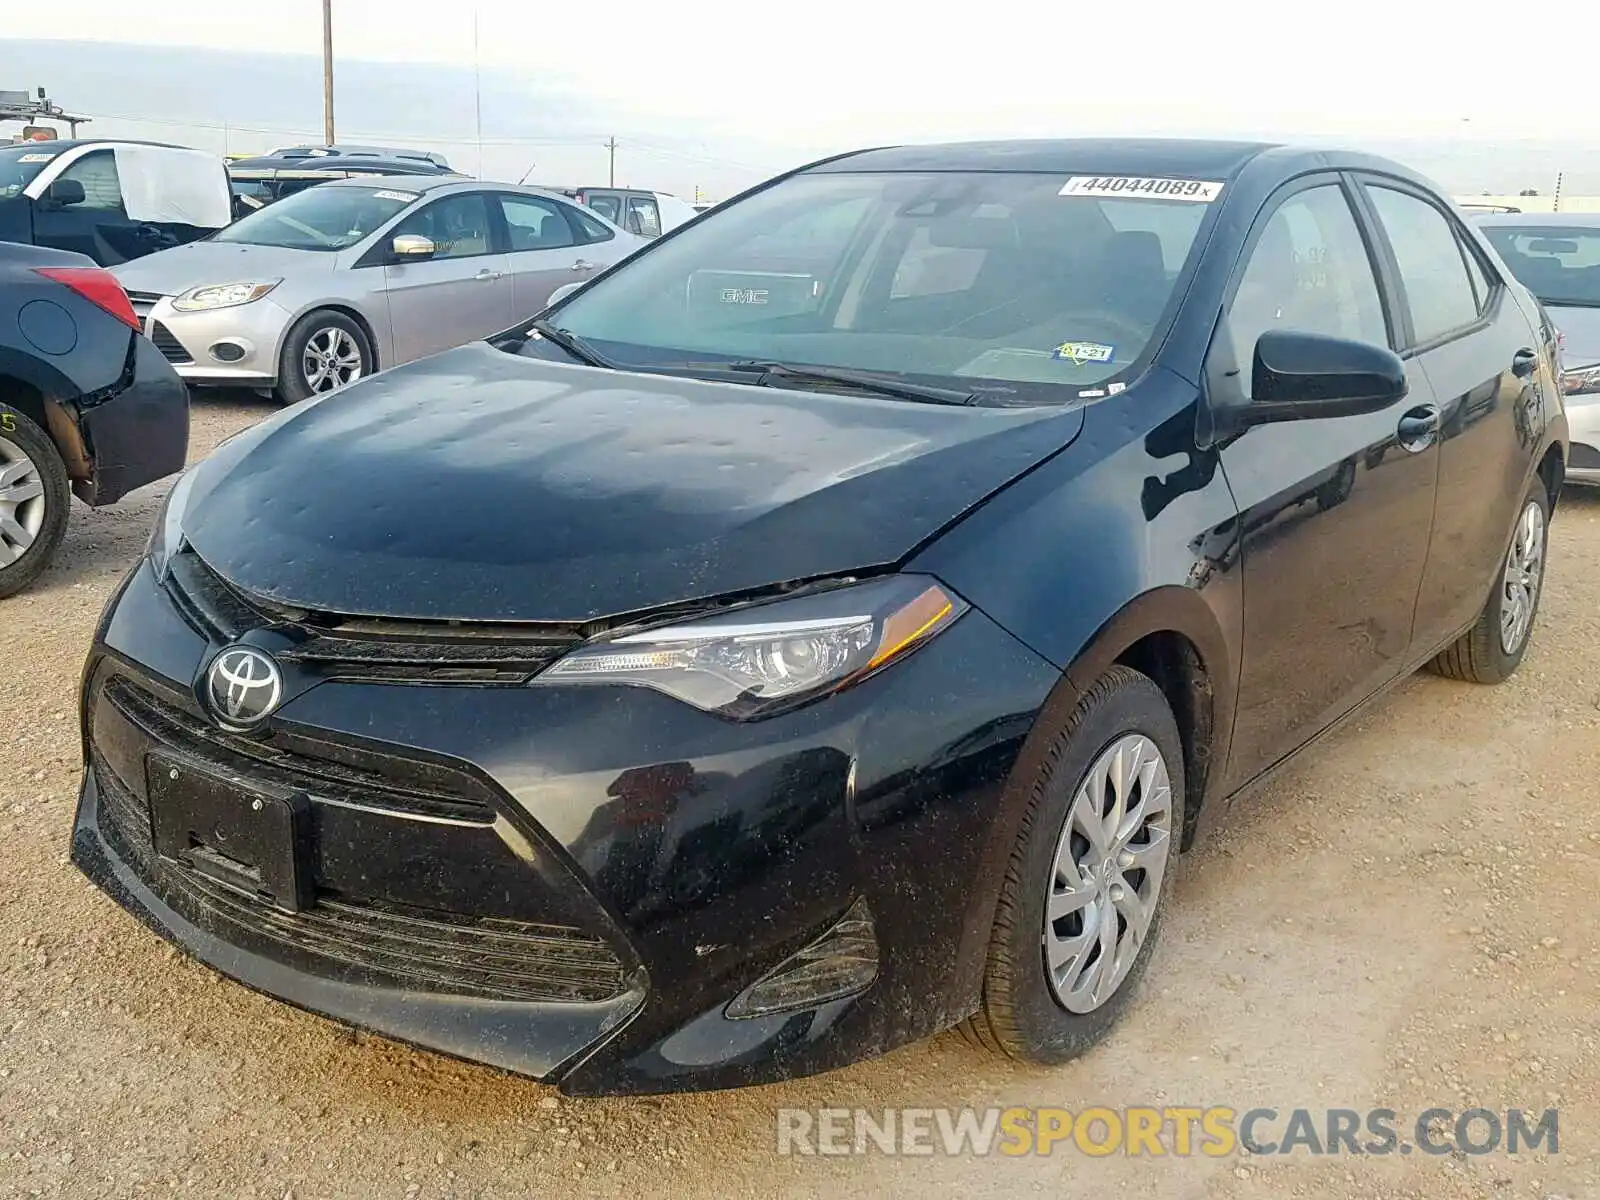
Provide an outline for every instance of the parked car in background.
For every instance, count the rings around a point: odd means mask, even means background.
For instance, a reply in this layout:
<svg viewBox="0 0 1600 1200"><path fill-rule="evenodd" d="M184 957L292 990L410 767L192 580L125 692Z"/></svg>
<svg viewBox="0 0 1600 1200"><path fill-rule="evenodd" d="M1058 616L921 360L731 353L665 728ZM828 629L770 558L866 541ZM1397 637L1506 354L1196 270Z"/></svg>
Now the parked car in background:
<svg viewBox="0 0 1600 1200"><path fill-rule="evenodd" d="M254 212L208 240L120 267L118 273L150 337L188 382L268 388L284 404L341 386L373 372L500 331L542 308L552 291L565 282L587 278L646 244L584 208L535 189L442 177L332 180Z"/></svg>
<svg viewBox="0 0 1600 1200"><path fill-rule="evenodd" d="M1516 277L1538 297L1561 336L1562 369L1561 380L1570 426L1571 454L1567 464L1567 479L1577 483L1600 485L1600 213L1543 214L1519 213L1477 217L1478 225Z"/></svg>
<svg viewBox="0 0 1600 1200"><path fill-rule="evenodd" d="M187 389L167 362L141 334L129 301L113 277L84 255L0 241L0 598L26 587L46 568L65 536L71 493L95 508L113 504L129 491L181 470L186 457L189 419Z"/></svg>
<svg viewBox="0 0 1600 1200"><path fill-rule="evenodd" d="M168 939L254 989L400 1039L549 1080L570 1093L701 1089L773 1081L828 1069L964 1021L975 1041L1035 1064L1069 1060L1109 1036L1151 961L1180 851L1243 790L1419 667L1488 684L1511 676L1533 637L1566 442L1553 350L1532 297L1433 185L1384 158L1226 141L1082 140L890 148L841 156L779 177L643 250L529 322L281 414L228 442L175 485L144 560L103 616L83 677L84 778L71 856L101 887ZM804 246L811 286L759 276ZM746 284L700 286L708 262Z"/></svg>
<svg viewBox="0 0 1600 1200"><path fill-rule="evenodd" d="M332 179L389 176L441 176L467 178L450 167L442 155L421 151L406 152L374 147L334 146L281 150L270 155L238 159L228 166L237 217L292 194Z"/></svg>
<svg viewBox="0 0 1600 1200"><path fill-rule="evenodd" d="M598 212L610 222L640 236L653 239L696 217L699 213L695 207L673 195L666 193L614 187L589 187L585 188L548 188L544 189L570 197Z"/></svg>
<svg viewBox="0 0 1600 1200"><path fill-rule="evenodd" d="M0 147L0 240L82 253L101 266L112 266L208 236L234 219L226 165L219 156L182 147L146 142L57 140Z"/></svg>

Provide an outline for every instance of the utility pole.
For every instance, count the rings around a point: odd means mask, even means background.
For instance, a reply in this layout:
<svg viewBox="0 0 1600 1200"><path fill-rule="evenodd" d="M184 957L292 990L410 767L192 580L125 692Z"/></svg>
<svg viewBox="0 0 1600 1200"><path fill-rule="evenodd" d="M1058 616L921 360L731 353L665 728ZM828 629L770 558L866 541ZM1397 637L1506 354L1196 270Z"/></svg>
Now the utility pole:
<svg viewBox="0 0 1600 1200"><path fill-rule="evenodd" d="M616 159L617 141L613 135L605 145L609 153L609 181L608 186L614 188L616 183L615 163Z"/></svg>
<svg viewBox="0 0 1600 1200"><path fill-rule="evenodd" d="M1558 172L1556 180L1552 211L1559 212L1560 199L1564 173Z"/></svg>
<svg viewBox="0 0 1600 1200"><path fill-rule="evenodd" d="M331 0L322 0L323 28L324 119L325 144L332 145L335 141L334 104L333 95L333 53Z"/></svg>

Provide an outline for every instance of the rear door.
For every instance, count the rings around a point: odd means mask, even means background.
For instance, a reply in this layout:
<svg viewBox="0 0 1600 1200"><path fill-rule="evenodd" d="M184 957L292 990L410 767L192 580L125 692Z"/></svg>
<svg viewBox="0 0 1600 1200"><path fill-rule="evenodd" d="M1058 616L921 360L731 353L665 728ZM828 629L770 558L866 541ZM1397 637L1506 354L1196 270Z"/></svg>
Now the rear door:
<svg viewBox="0 0 1600 1200"><path fill-rule="evenodd" d="M557 201L523 194L496 193L495 200L504 221L517 321L542 309L555 289L567 283L583 281L597 264L580 249L580 241L588 241L583 226L574 219L578 214Z"/></svg>
<svg viewBox="0 0 1600 1200"><path fill-rule="evenodd" d="M385 245L397 236L411 234L431 238L438 250L432 259L416 262L388 260L384 268L396 364L482 338L512 325L518 318L508 256L497 248L488 192L468 191L440 197L405 218L385 236Z"/></svg>
<svg viewBox="0 0 1600 1200"><path fill-rule="evenodd" d="M1432 395L1420 366L1408 366L1409 395L1386 409L1363 415L1253 426L1220 447L1221 464L1240 511L1245 631L1228 779L1231 787L1253 778L1400 674L1411 652L1413 615L1430 539L1438 457L1428 417ZM1209 403L1244 404L1249 394L1256 339L1268 329L1290 329L1392 346L1399 336L1392 300L1381 288L1369 239L1352 204L1352 189L1334 174L1303 177L1276 193L1256 220L1207 361L1206 384Z"/></svg>
<svg viewBox="0 0 1600 1200"><path fill-rule="evenodd" d="M1423 367L1441 408L1439 482L1433 534L1417 610L1418 652L1443 647L1476 619L1499 578L1503 558L1537 449L1546 395L1555 387L1539 351L1540 337L1493 265L1453 214L1430 193L1394 178L1362 175L1361 191L1380 229L1381 245L1407 313L1406 352Z"/></svg>
<svg viewBox="0 0 1600 1200"><path fill-rule="evenodd" d="M622 223L624 229L639 236L653 239L660 236L662 232L661 218L658 204L654 196L647 193L630 193L626 195L625 208L625 219Z"/></svg>

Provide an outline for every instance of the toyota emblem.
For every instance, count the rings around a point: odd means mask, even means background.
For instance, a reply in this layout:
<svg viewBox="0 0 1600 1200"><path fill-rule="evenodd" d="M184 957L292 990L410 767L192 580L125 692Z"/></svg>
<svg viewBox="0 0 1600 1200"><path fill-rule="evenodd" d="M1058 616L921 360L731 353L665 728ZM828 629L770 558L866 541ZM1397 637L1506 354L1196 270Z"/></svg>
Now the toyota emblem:
<svg viewBox="0 0 1600 1200"><path fill-rule="evenodd" d="M206 689L210 708L220 722L237 727L248 727L259 723L276 710L282 700L283 686L282 674L276 662L268 655L252 648L236 646L224 650L214 659L207 673Z"/></svg>

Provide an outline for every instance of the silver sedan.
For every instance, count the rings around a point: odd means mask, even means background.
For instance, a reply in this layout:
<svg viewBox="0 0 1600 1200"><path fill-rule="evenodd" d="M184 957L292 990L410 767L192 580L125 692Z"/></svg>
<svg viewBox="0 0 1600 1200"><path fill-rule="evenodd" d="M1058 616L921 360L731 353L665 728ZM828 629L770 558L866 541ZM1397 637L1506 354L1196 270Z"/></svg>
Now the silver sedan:
<svg viewBox="0 0 1600 1200"><path fill-rule="evenodd" d="M341 386L367 374L495 333L540 310L557 287L585 280L648 243L587 209L533 188L457 179L367 179L334 180L284 198L201 241L132 261L115 270L150 338L189 383L269 389L284 404Z"/></svg>

